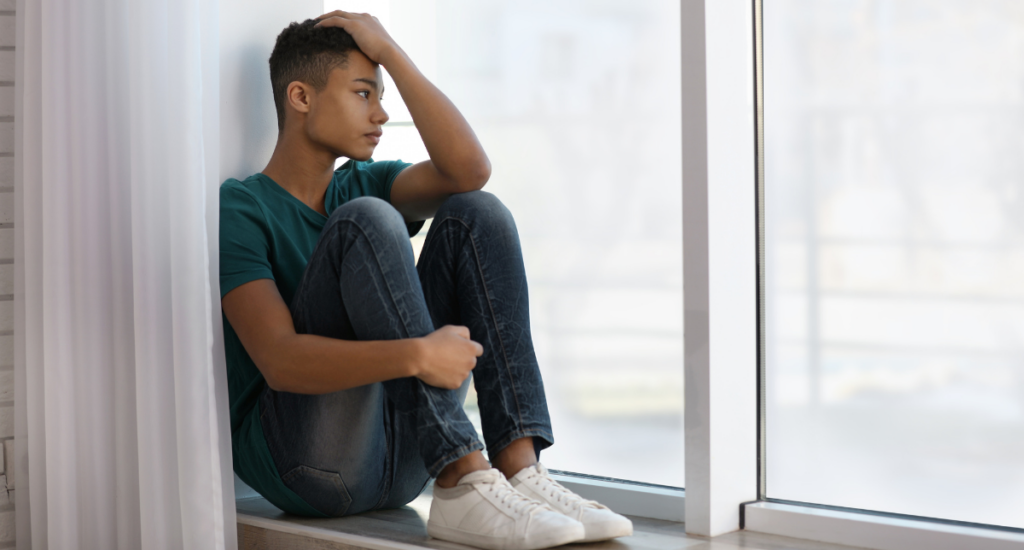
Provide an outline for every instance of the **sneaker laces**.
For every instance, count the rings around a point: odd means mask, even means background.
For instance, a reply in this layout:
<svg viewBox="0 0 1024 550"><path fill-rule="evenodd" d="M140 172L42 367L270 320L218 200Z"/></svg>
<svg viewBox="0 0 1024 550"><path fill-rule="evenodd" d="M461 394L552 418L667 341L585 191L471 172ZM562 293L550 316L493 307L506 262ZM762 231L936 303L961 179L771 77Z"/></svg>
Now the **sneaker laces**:
<svg viewBox="0 0 1024 550"><path fill-rule="evenodd" d="M550 476L546 468L538 462L535 467L530 469L530 472L523 481L531 482L538 491L546 495L553 501L560 504L564 501L570 506L570 510L574 511L582 507L601 508L606 507L595 501L586 499L564 487Z"/></svg>
<svg viewBox="0 0 1024 550"><path fill-rule="evenodd" d="M494 471L498 474L483 482L488 484L488 492L497 492L496 497L501 504L517 514L526 514L531 516L537 512L545 509L553 512L556 511L546 504L527 497L514 488L500 472Z"/></svg>

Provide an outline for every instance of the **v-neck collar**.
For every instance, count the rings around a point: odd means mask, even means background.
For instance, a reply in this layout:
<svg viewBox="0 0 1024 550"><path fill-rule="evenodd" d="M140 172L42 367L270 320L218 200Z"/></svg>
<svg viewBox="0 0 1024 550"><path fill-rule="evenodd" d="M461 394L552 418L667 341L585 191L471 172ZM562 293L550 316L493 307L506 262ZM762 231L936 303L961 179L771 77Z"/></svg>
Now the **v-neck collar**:
<svg viewBox="0 0 1024 550"><path fill-rule="evenodd" d="M271 185L269 186L286 199L294 202L304 214L316 221L321 225L327 222L328 216L317 211L296 197L270 177L260 172L255 175ZM331 209L329 203L333 194L331 192L335 179L332 173L332 177L325 191L324 202L325 209L329 213Z"/></svg>

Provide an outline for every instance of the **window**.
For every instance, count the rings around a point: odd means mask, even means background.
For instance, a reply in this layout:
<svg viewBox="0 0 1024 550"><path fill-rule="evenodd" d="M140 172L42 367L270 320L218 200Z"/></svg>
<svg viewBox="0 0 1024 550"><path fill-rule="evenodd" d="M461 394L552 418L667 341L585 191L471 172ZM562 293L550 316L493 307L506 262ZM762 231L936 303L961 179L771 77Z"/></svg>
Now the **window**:
<svg viewBox="0 0 1024 550"><path fill-rule="evenodd" d="M1024 4L1015 1L899 0L824 2L813 0L764 0L764 26L767 494L770 498L1024 528L1024 438L1024 266Z"/></svg>
<svg viewBox="0 0 1024 550"><path fill-rule="evenodd" d="M327 0L325 8L367 12L376 15L429 78L449 96L469 120L491 158L494 173L486 189L500 197L516 215L529 278L532 327L558 443L542 457L550 468L670 486L683 486L682 252L679 4L671 0L647 0L639 2L448 0L376 0L345 2ZM388 80L383 102L391 117L375 157L420 161L428 157L392 83Z"/></svg>

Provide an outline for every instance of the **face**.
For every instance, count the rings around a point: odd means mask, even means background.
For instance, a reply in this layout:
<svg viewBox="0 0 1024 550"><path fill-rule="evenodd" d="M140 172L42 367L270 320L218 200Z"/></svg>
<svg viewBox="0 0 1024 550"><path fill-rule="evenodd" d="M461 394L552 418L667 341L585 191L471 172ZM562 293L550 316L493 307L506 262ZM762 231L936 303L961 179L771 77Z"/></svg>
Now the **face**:
<svg viewBox="0 0 1024 550"><path fill-rule="evenodd" d="M357 160L365 160L370 158L382 134L382 126L389 119L381 104L383 93L383 81L380 66L372 62L358 50L350 51L346 67L333 69L324 88L318 91L304 85L307 95L306 106L308 110L303 122L303 128L309 140L338 156L342 156Z"/></svg>

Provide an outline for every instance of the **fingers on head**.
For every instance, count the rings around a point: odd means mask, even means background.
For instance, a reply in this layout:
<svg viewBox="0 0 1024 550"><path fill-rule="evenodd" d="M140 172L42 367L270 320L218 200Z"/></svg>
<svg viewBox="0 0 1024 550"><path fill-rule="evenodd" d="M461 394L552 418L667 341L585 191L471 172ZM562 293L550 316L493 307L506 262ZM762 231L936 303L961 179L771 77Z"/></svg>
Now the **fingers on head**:
<svg viewBox="0 0 1024 550"><path fill-rule="evenodd" d="M344 18L338 17L330 17L319 20L314 26L319 27L340 27L344 28L346 21Z"/></svg>
<svg viewBox="0 0 1024 550"><path fill-rule="evenodd" d="M340 23L344 21L368 17L373 17L366 13L359 14L347 12L340 10L336 10L317 17L316 20L322 23L329 19L338 18L338 20L333 23ZM335 26L341 26L340 24Z"/></svg>

